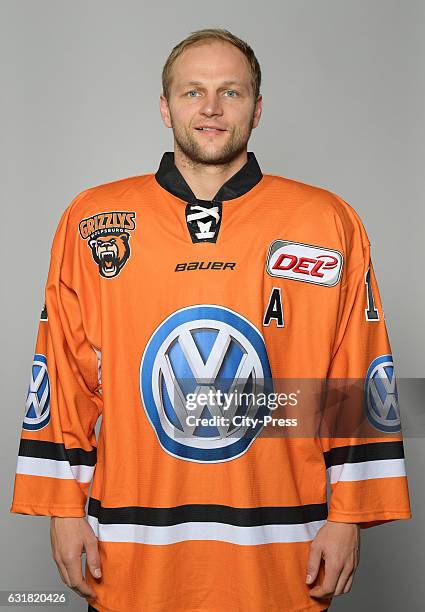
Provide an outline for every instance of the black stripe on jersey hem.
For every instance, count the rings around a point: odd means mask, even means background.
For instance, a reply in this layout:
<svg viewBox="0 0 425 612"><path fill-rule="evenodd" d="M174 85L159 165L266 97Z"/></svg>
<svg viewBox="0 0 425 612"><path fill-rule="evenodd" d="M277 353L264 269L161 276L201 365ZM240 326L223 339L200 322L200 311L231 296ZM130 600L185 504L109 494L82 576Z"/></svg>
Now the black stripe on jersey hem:
<svg viewBox="0 0 425 612"><path fill-rule="evenodd" d="M213 504L190 504L172 507L142 507L138 506L107 508L101 506L100 501L90 496L88 507L88 515L97 518L100 524L130 524L156 526L169 526L189 522L215 522L233 525L250 527L271 524L302 524L326 519L328 511L326 503L290 507L286 506L268 506L248 508L242 508Z"/></svg>
<svg viewBox="0 0 425 612"><path fill-rule="evenodd" d="M334 448L328 451L324 452L324 457L326 468L347 463L355 463L375 460L394 459L399 459L404 458L404 449L402 441L393 441L389 442L377 442L346 446Z"/></svg>
<svg viewBox="0 0 425 612"><path fill-rule="evenodd" d="M48 459L59 461L67 461L72 465L83 465L92 466L96 465L97 455L97 450L94 446L91 451L86 451L80 448L67 449L63 443L56 443L48 441L44 441L29 439L21 439L19 449L19 456Z"/></svg>

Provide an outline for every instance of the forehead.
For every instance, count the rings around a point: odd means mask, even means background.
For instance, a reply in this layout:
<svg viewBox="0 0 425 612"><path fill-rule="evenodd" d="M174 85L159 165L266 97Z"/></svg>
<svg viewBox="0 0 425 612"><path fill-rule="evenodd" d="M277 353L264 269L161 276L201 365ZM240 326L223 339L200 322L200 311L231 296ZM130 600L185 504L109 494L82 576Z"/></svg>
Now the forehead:
<svg viewBox="0 0 425 612"><path fill-rule="evenodd" d="M213 41L200 44L192 45L185 49L179 57L175 60L172 72L175 84L188 83L197 81L201 83L205 81L227 81L238 82L245 84L250 81L251 76L249 64L245 56L238 48L231 44L224 41Z"/></svg>

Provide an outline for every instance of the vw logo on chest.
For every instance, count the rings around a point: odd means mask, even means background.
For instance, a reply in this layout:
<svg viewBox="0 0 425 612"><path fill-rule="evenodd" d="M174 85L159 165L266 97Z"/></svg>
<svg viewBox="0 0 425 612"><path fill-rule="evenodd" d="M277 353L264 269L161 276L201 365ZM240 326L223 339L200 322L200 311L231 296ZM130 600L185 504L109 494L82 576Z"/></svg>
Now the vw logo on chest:
<svg viewBox="0 0 425 612"><path fill-rule="evenodd" d="M216 400L218 390L230 397L232 392L245 393L252 398L262 394L266 397L272 389L271 372L263 336L252 323L236 312L218 305L195 305L176 311L158 326L147 343L140 363L140 390L143 407L163 449L175 457L191 461L204 462L217 462L231 460L243 454L262 430L264 416L270 413L266 402L228 402L226 408ZM187 400L188 394L197 400L189 407ZM204 418L209 424L203 425ZM211 420L218 425L210 425ZM258 421L254 428L253 421Z"/></svg>

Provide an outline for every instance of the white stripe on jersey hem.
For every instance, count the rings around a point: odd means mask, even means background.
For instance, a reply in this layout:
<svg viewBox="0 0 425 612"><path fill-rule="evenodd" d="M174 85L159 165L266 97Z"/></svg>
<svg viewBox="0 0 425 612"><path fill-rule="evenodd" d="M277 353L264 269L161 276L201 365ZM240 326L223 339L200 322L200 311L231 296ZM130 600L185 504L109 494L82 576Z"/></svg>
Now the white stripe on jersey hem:
<svg viewBox="0 0 425 612"><path fill-rule="evenodd" d="M20 474L55 478L62 479L73 479L83 483L87 483L91 481L94 472L95 466L79 465L72 465L67 461L61 461L44 458L22 456L18 456L16 473Z"/></svg>
<svg viewBox="0 0 425 612"><path fill-rule="evenodd" d="M140 543L152 545L162 545L191 540L215 540L242 545L257 545L271 543L281 543L304 542L313 540L320 528L325 524L325 520L316 521L302 524L284 525L237 526L215 522L190 522L169 526L156 526L129 524L100 524L95 516L88 515L87 519L98 539L104 542L113 542Z"/></svg>
<svg viewBox="0 0 425 612"><path fill-rule="evenodd" d="M379 478L398 477L406 476L405 462L403 458L400 459L390 459L376 460L354 463L347 463L339 465L334 465L327 469L330 477L330 483L355 481Z"/></svg>

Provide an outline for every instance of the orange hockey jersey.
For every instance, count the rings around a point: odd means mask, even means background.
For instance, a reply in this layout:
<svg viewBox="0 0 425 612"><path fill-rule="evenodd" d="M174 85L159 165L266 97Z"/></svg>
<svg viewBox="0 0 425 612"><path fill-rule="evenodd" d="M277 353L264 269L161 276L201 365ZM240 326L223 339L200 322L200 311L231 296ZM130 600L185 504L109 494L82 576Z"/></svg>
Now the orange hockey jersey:
<svg viewBox="0 0 425 612"><path fill-rule="evenodd" d="M86 577L97 596L90 603L100 612L125 611L162 612L293 612L326 610L331 601L312 598L305 580L310 543L327 520L357 523L364 527L411 516L394 367L367 235L355 209L331 191L262 172L253 152L248 152L247 163L222 186L212 201L197 199L174 163L174 153L165 152L156 173L127 178L82 191L65 210L55 233L23 422L11 512L26 514L87 518L99 540L103 578ZM317 407L297 394L304 380L361 380L361 390L348 411L338 400L326 414L325 435L305 425ZM270 426L275 407L255 400L257 391L270 400L276 381L298 381L282 414L290 417ZM230 394L238 388L252 392L247 400ZM354 424L340 428L340 416L349 415ZM98 439L94 426L101 415ZM217 401L220 390L226 402Z"/></svg>

